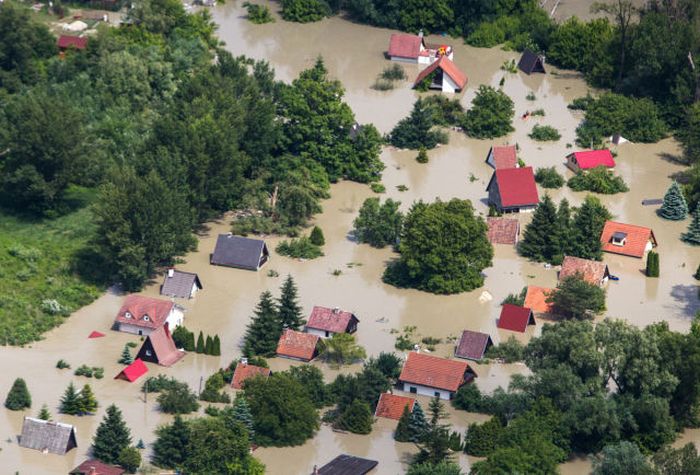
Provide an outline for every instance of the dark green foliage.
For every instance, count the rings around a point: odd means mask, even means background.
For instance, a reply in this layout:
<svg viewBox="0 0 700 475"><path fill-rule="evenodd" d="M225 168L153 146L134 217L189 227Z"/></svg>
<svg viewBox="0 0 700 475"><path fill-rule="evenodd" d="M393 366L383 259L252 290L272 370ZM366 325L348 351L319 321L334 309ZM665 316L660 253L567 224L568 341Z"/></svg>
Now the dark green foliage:
<svg viewBox="0 0 700 475"><path fill-rule="evenodd" d="M698 269L697 267L695 274L693 276L696 280L700 280L700 265L698 265Z"/></svg>
<svg viewBox="0 0 700 475"><path fill-rule="evenodd" d="M679 131L678 136L683 146L684 158L688 163L696 163L700 162L700 106L697 102L689 108L686 118L686 127Z"/></svg>
<svg viewBox="0 0 700 475"><path fill-rule="evenodd" d="M281 241L277 246L275 250L278 254L289 257L299 259L314 259L324 255L321 249L318 245L313 244L310 238L304 236L300 238Z"/></svg>
<svg viewBox="0 0 700 475"><path fill-rule="evenodd" d="M524 287L519 294L509 294L501 303L501 305L510 304L519 306L523 306L527 292L527 287Z"/></svg>
<svg viewBox="0 0 700 475"><path fill-rule="evenodd" d="M230 396L225 392L221 391L226 384L221 372L217 372L208 378L205 384L205 388L199 396L199 400L216 403L230 403Z"/></svg>
<svg viewBox="0 0 700 475"><path fill-rule="evenodd" d="M277 308L278 316L283 328L290 328L294 330L301 330L305 322L302 312L302 309L298 302L298 292L297 287L291 275L288 275L283 284L281 290L281 295L277 302Z"/></svg>
<svg viewBox="0 0 700 475"><path fill-rule="evenodd" d="M164 425L157 428L155 432L157 437L153 447L153 463L157 466L165 468L180 468L187 458L190 435L190 429L186 422L182 419L180 415L175 415L173 423L168 425Z"/></svg>
<svg viewBox="0 0 700 475"><path fill-rule="evenodd" d="M680 448L665 447L651 457L655 468L663 475L679 475L700 473L700 458L693 443L689 443Z"/></svg>
<svg viewBox="0 0 700 475"><path fill-rule="evenodd" d="M113 403L107 409L107 413L98 427L93 439L92 450L92 455L96 458L104 462L111 464L115 464L119 463L119 456L124 448L129 447L132 441L130 430L126 425L121 412Z"/></svg>
<svg viewBox="0 0 700 475"><path fill-rule="evenodd" d="M269 357L275 355L277 346L282 330L282 323L279 316L277 308L274 303L270 292L267 291L262 293L244 337L243 354L248 357L257 355Z"/></svg>
<svg viewBox="0 0 700 475"><path fill-rule="evenodd" d="M41 409L37 417L38 419L45 420L47 421L52 419L52 417L46 404L42 405Z"/></svg>
<svg viewBox="0 0 700 475"><path fill-rule="evenodd" d="M312 401L304 387L292 377L284 373L274 373L268 378L253 378L246 382L244 393L250 407L254 422L256 442L263 446L293 446L302 444L313 435L319 426L319 417Z"/></svg>
<svg viewBox="0 0 700 475"><path fill-rule="evenodd" d="M325 243L325 238L323 232L320 227L316 226L315 225L309 237L311 243L317 246L323 246Z"/></svg>
<svg viewBox="0 0 700 475"><path fill-rule="evenodd" d="M394 439L398 442L410 442L411 440L410 425L411 413L408 408L408 406L404 406L404 408L401 417L398 422L396 429L394 433Z"/></svg>
<svg viewBox="0 0 700 475"><path fill-rule="evenodd" d="M398 123L390 133L389 140L392 145L399 148L407 148L417 150L421 148L430 149L434 148L441 143L447 143L447 135L443 132L435 130L434 127L440 125L436 120L435 105L421 98L415 102L410 116L403 119Z"/></svg>
<svg viewBox="0 0 700 475"><path fill-rule="evenodd" d="M141 390L142 392L155 393L164 391L170 389L174 388L180 385L185 385L185 383L179 381L172 377L168 377L163 374L161 374L156 377L148 377L142 386Z"/></svg>
<svg viewBox="0 0 700 475"><path fill-rule="evenodd" d="M699 203L693 214L692 219L688 227L687 232L682 234L681 239L687 243L693 245L700 245L700 205Z"/></svg>
<svg viewBox="0 0 700 475"><path fill-rule="evenodd" d="M358 217L353 221L353 232L358 241L363 243L367 243L374 247L382 247L396 244L400 234L403 220L403 215L399 210L400 202L393 201L392 199L387 199L381 206L379 198L367 198L360 209Z"/></svg>
<svg viewBox="0 0 700 475"><path fill-rule="evenodd" d="M589 91L586 96L577 98L576 98L566 107L572 110L583 110L583 111L587 110L590 105L595 101L595 98L591 96Z"/></svg>
<svg viewBox="0 0 700 475"><path fill-rule="evenodd" d="M466 113L463 123L464 130L468 136L480 139L501 137L513 131L512 121L514 113L514 107L513 102L503 91L495 89L489 86L481 85L479 88L470 108Z"/></svg>
<svg viewBox="0 0 700 475"><path fill-rule="evenodd" d="M539 184L544 188L551 188L556 189L560 188L564 185L565 181L562 175L560 175L556 170L554 166L550 167L538 168L535 174L535 181Z"/></svg>
<svg viewBox="0 0 700 475"><path fill-rule="evenodd" d="M333 397L329 387L324 382L323 374L318 367L309 365L292 366L288 371L289 376L301 384L308 394L315 407L321 408L332 403Z"/></svg>
<svg viewBox="0 0 700 475"><path fill-rule="evenodd" d="M15 411L30 408L31 406L31 397L25 381L21 378L16 378L9 392L8 393L4 404L6 408Z"/></svg>
<svg viewBox="0 0 700 475"><path fill-rule="evenodd" d="M248 432L248 437L252 440L254 436L254 424L253 417L246 399L243 394L238 394L234 400L233 407L232 418L236 421L243 425Z"/></svg>
<svg viewBox="0 0 700 475"><path fill-rule="evenodd" d="M428 163L429 159L427 152L424 147L419 148L419 153L417 157L416 156L416 161L423 164Z"/></svg>
<svg viewBox="0 0 700 475"><path fill-rule="evenodd" d="M620 176L615 176L612 171L603 166L599 166L590 170L578 172L576 175L568 180L567 184L573 191L589 191L602 194L614 194L629 191L628 187Z"/></svg>
<svg viewBox="0 0 700 475"><path fill-rule="evenodd" d="M581 319L591 319L596 315L602 313L605 309L605 290L598 285L587 282L583 277L577 274L573 276L569 276L561 280L556 288L547 298L546 302L553 305L555 314L566 318Z"/></svg>
<svg viewBox="0 0 700 475"><path fill-rule="evenodd" d="M524 360L524 353L525 347L515 337L511 336L505 341L491 347L486 351L485 356L486 358L503 360L506 363L512 363L519 362Z"/></svg>
<svg viewBox="0 0 700 475"><path fill-rule="evenodd" d="M331 14L330 8L325 0L281 0L282 8L281 15L284 20L303 23L318 21Z"/></svg>
<svg viewBox="0 0 700 475"><path fill-rule="evenodd" d="M161 391L157 399L160 411L170 414L187 414L198 410L199 406L196 394L190 390L188 386L184 383L179 383Z"/></svg>
<svg viewBox="0 0 700 475"><path fill-rule="evenodd" d="M356 399L348 406L335 423L336 428L358 434L368 434L371 432L373 419L370 407L366 402Z"/></svg>
<svg viewBox="0 0 700 475"><path fill-rule="evenodd" d="M487 226L483 219L475 215L474 209L469 201L454 199L448 202L437 201L431 204L420 202L414 204L405 219L399 246L400 258L388 266L384 274L384 282L403 287L411 287L434 293L449 294L473 290L483 285L482 269L490 266L493 255L493 248L486 236Z"/></svg>
<svg viewBox="0 0 700 475"><path fill-rule="evenodd" d="M454 452L460 452L463 448L462 440L461 435L457 432L451 432L450 434L449 443L450 449Z"/></svg>
<svg viewBox="0 0 700 475"><path fill-rule="evenodd" d="M364 348L356 343L355 338L352 334L344 333L336 333L330 338L324 339L320 341L320 354L321 358L332 366L336 367L353 363L366 358L366 352Z"/></svg>
<svg viewBox="0 0 700 475"><path fill-rule="evenodd" d="M74 415L79 415L82 409L79 395L74 386L72 382L71 382L65 391L61 399L59 408L59 412L63 414Z"/></svg>
<svg viewBox="0 0 700 475"><path fill-rule="evenodd" d="M430 401L429 412L429 419L427 427L425 431L419 439L417 445L419 449L419 453L413 459L412 464L420 464L427 463L435 465L445 461L451 461L452 456L451 451L450 430L450 426L441 422L448 417L444 407L439 397L435 397Z"/></svg>
<svg viewBox="0 0 700 475"><path fill-rule="evenodd" d="M528 136L534 140L539 141L556 141L560 139L561 135L556 128L550 126L544 125L535 124L532 129L532 130Z"/></svg>
<svg viewBox="0 0 700 475"><path fill-rule="evenodd" d="M212 346L211 353L209 353L213 356L220 356L221 354L221 345L219 336L215 335L212 341Z"/></svg>
<svg viewBox="0 0 700 475"><path fill-rule="evenodd" d="M206 335L206 341L204 347L204 354L209 355L211 355L213 350L213 340L210 335Z"/></svg>
<svg viewBox="0 0 700 475"><path fill-rule="evenodd" d="M620 475L632 473L643 475L653 475L655 472L637 446L630 442L624 441L617 444L604 447L600 457L594 460L592 475Z"/></svg>
<svg viewBox="0 0 700 475"><path fill-rule="evenodd" d="M550 38L551 43L547 51L547 61L565 69L574 69L583 72L587 80L591 83L598 86L608 86L613 66L614 54L611 50L614 38L614 27L607 18L598 18L585 23L573 16L555 29ZM572 109L586 110L587 105L586 98L574 99Z"/></svg>
<svg viewBox="0 0 700 475"><path fill-rule="evenodd" d="M647 277L659 277L660 267L659 258L659 254L651 250L647 255L646 269L645 272Z"/></svg>
<svg viewBox="0 0 700 475"><path fill-rule="evenodd" d="M567 255L571 255L582 258L596 260L602 260L602 251L600 238L605 222L613 217L598 198L589 195L585 198L583 203L576 211L572 222L569 240L570 246L566 251Z"/></svg>
<svg viewBox="0 0 700 475"><path fill-rule="evenodd" d="M123 349L121 356L118 362L121 364L128 365L132 363L133 363L133 357L131 356L130 349L127 345Z"/></svg>
<svg viewBox="0 0 700 475"><path fill-rule="evenodd" d="M247 17L249 21L255 24L263 24L273 22L275 21L271 14L268 5L262 5L252 4L248 2L244 2L243 5L246 9L248 14Z"/></svg>
<svg viewBox="0 0 700 475"><path fill-rule="evenodd" d="M351 375L339 375L331 385L331 391L334 396L337 403L337 408L340 414L356 399L361 399L369 405L372 411L376 410L376 405L381 393L388 391L391 387L392 383L382 371L378 368L375 360L369 360L363 367L361 372Z"/></svg>
<svg viewBox="0 0 700 475"><path fill-rule="evenodd" d="M125 447L120 451L118 458L118 463L121 467L125 469L127 473L136 473L141 464L141 454L137 448L133 447Z"/></svg>
<svg viewBox="0 0 700 475"><path fill-rule="evenodd" d="M483 397L477 385L475 384L465 384L459 388L451 402L453 407L470 412L481 412L483 404Z"/></svg>
<svg viewBox="0 0 700 475"><path fill-rule="evenodd" d="M195 342L194 333L189 331L184 325L179 325L181 326L176 327L172 333L172 337L174 341L177 348L181 348L187 351L195 351Z"/></svg>
<svg viewBox="0 0 700 475"><path fill-rule="evenodd" d="M65 360L61 359L60 358L56 364L56 368L61 369L70 369L70 364L68 364Z"/></svg>
<svg viewBox="0 0 700 475"><path fill-rule="evenodd" d="M688 206L684 196L680 187L676 181L673 181L663 198L663 202L657 213L662 218L675 221L683 220L687 217L688 211Z"/></svg>
<svg viewBox="0 0 700 475"><path fill-rule="evenodd" d="M420 442L429 429L428 423L425 417L425 414L420 403L416 400L409 422L409 440L412 442Z"/></svg>
<svg viewBox="0 0 700 475"><path fill-rule="evenodd" d="M368 367L374 367L381 371L387 379L393 381L397 380L401 372L403 360L393 353L381 352L377 358L371 357L366 363Z"/></svg>
<svg viewBox="0 0 700 475"><path fill-rule="evenodd" d="M443 461L436 464L429 463L429 462L411 465L405 475L463 475L460 466L454 462L447 461Z"/></svg>
<svg viewBox="0 0 700 475"><path fill-rule="evenodd" d="M563 259L564 253L564 248L567 244L560 241L560 231L562 230L557 214L557 208L548 195L545 196L535 211L532 220L525 229L523 237L518 246L519 253L524 256L536 261L558 263Z"/></svg>
<svg viewBox="0 0 700 475"><path fill-rule="evenodd" d="M78 415L93 414L96 410L98 406L98 403L90 386L87 383L82 389L79 394L78 400L78 404L80 409Z"/></svg>
<svg viewBox="0 0 700 475"><path fill-rule="evenodd" d="M450 99L442 95L432 95L422 98L422 104L431 108L433 117L433 121L436 125L448 127L460 125L464 115L464 109L458 99Z"/></svg>
<svg viewBox="0 0 700 475"><path fill-rule="evenodd" d="M197 353L201 354L205 352L206 347L205 346L205 342L204 337L202 331L200 331L197 340L196 349L196 353Z"/></svg>
<svg viewBox="0 0 700 475"><path fill-rule="evenodd" d="M482 457L490 455L498 446L504 430L499 418L493 417L482 424L471 424L468 426L464 441L464 452L470 455Z"/></svg>
<svg viewBox="0 0 700 475"><path fill-rule="evenodd" d="M381 74L381 78L391 81L396 81L408 79L404 69L401 65L395 63L390 66L386 67Z"/></svg>

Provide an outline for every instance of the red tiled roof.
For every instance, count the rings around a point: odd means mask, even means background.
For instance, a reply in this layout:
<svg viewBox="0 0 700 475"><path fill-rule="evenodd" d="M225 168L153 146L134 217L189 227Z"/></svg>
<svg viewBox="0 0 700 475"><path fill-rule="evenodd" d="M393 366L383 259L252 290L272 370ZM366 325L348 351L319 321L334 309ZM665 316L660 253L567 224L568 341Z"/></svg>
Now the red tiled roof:
<svg viewBox="0 0 700 475"><path fill-rule="evenodd" d="M468 81L467 76L446 56L442 56L437 60L432 63L426 68L420 72L414 83L414 86L419 84L422 81L430 74L438 68L442 69L443 73L448 75L457 86L460 89L464 89Z"/></svg>
<svg viewBox="0 0 700 475"><path fill-rule="evenodd" d="M125 470L120 467L106 464L96 459L87 459L78 466L69 472L72 475L121 475L125 473Z"/></svg>
<svg viewBox="0 0 700 475"><path fill-rule="evenodd" d="M376 409L375 414L376 417L382 417L396 420L400 419L406 406L408 406L408 411L412 413L415 402L415 399L410 397L396 395L389 393L382 393L379 398Z"/></svg>
<svg viewBox="0 0 700 475"><path fill-rule="evenodd" d="M317 335L286 329L281 336L278 343L277 351L277 355L309 361L314 358L319 338Z"/></svg>
<svg viewBox="0 0 700 475"><path fill-rule="evenodd" d="M650 228L611 221L607 221L601 234L601 242L603 251L623 255L640 258L644 256L647 244L651 241L654 247L657 243L653 232ZM625 244L621 246L613 244L612 239L614 233L626 233Z"/></svg>
<svg viewBox="0 0 700 475"><path fill-rule="evenodd" d="M142 360L137 359L132 363L123 369L114 379L124 379L130 382L133 382L148 372L148 369Z"/></svg>
<svg viewBox="0 0 700 475"><path fill-rule="evenodd" d="M610 168L615 167L615 162L610 150L604 149L603 150L581 151L570 154L569 157L573 155L576 159L579 169L590 169L599 166L604 166Z"/></svg>
<svg viewBox="0 0 700 475"><path fill-rule="evenodd" d="M530 308L509 304L503 304L499 320L497 326L502 329L519 332L524 332L529 324L535 324L534 316Z"/></svg>
<svg viewBox="0 0 700 475"><path fill-rule="evenodd" d="M119 311L115 320L117 322L155 329L163 325L172 309L174 305L174 302L133 294L127 297ZM131 314L131 318L126 317L127 312ZM145 315L149 317L147 322L144 318Z"/></svg>
<svg viewBox="0 0 700 475"><path fill-rule="evenodd" d="M467 362L456 360L442 358L414 352L410 352L402 370L399 380L403 382L411 383L449 391L456 391L465 381L465 374L470 368Z"/></svg>
<svg viewBox="0 0 700 475"><path fill-rule="evenodd" d="M181 359L186 354L182 351L179 351L176 346L169 331L167 323L149 334L144 343L145 346L147 341L149 341L157 359L159 365L167 367L171 366Z"/></svg>
<svg viewBox="0 0 700 475"><path fill-rule="evenodd" d="M422 38L416 35L406 34L391 34L390 43L387 55L405 58L411 58L413 59L418 58L420 51L420 47L423 41Z"/></svg>
<svg viewBox="0 0 700 475"><path fill-rule="evenodd" d="M350 312L342 311L338 309L334 309L318 306L314 306L306 326L310 328L337 333L342 333L346 331L353 318L357 318Z"/></svg>
<svg viewBox="0 0 700 475"><path fill-rule="evenodd" d="M512 168L516 168L518 162L517 161L516 147L513 145L509 145L507 146L493 146L492 148L494 167L495 169Z"/></svg>
<svg viewBox="0 0 700 475"><path fill-rule="evenodd" d="M66 49L70 47L73 47L77 49L84 49L87 47L88 37L80 37L65 35L61 35L57 41L57 46L62 49Z"/></svg>
<svg viewBox="0 0 700 475"><path fill-rule="evenodd" d="M605 263L571 256L565 256L559 274L559 279L561 280L567 277L572 276L578 273L581 274L584 280L595 285L599 285L608 272L607 266Z"/></svg>
<svg viewBox="0 0 700 475"><path fill-rule="evenodd" d="M493 244L506 244L513 245L517 243L518 237L520 230L520 225L517 219L501 217L487 217L488 233L488 239Z"/></svg>
<svg viewBox="0 0 700 475"><path fill-rule="evenodd" d="M533 172L532 167L524 167L520 168L498 169L493 173L497 184L501 200L501 204L504 208L531 205L537 205L539 201L538 193ZM493 186L493 177L488 187Z"/></svg>
<svg viewBox="0 0 700 475"><path fill-rule="evenodd" d="M544 313L551 313L553 308L552 304L546 302L549 293L553 291L553 289L536 286L528 286L524 303L524 306L533 310L533 312Z"/></svg>
<svg viewBox="0 0 700 475"><path fill-rule="evenodd" d="M235 389L242 389L244 381L257 375L261 375L267 378L270 374L270 369L248 364L244 364L240 362L236 366L232 380L232 387Z"/></svg>
<svg viewBox="0 0 700 475"><path fill-rule="evenodd" d="M490 342L492 344L490 336L484 333L467 330L464 330L455 351L455 356L468 359L479 360L483 358L489 344Z"/></svg>
<svg viewBox="0 0 700 475"><path fill-rule="evenodd" d="M105 336L105 334L98 331L93 331L89 334L88 338L91 339L103 337Z"/></svg>

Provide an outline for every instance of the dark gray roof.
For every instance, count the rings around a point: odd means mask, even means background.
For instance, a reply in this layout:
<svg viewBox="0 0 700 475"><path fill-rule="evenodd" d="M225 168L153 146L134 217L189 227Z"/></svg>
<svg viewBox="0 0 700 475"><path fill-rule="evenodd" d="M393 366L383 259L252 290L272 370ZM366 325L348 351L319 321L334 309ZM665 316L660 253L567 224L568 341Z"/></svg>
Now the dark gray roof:
<svg viewBox="0 0 700 475"><path fill-rule="evenodd" d="M167 271L161 289L161 295L179 298L190 298L192 286L196 284L199 289L203 288L197 274L177 270L173 270L173 274L171 277Z"/></svg>
<svg viewBox="0 0 700 475"><path fill-rule="evenodd" d="M372 470L378 465L377 461L362 458L344 454L338 456L318 470L318 475L364 475Z"/></svg>
<svg viewBox="0 0 700 475"><path fill-rule="evenodd" d="M464 330L455 351L455 356L462 358L474 360L478 360L482 359L488 347L492 342L490 336L484 333L467 330Z"/></svg>
<svg viewBox="0 0 700 475"><path fill-rule="evenodd" d="M265 242L261 240L242 237L229 234L221 234L218 237L215 249L210 260L211 264L254 270L258 270L268 255L268 251Z"/></svg>
<svg viewBox="0 0 700 475"><path fill-rule="evenodd" d="M529 49L525 49L523 52L518 64L518 68L527 74L531 74L533 72L540 72L545 73L544 64L542 57L538 55Z"/></svg>
<svg viewBox="0 0 700 475"><path fill-rule="evenodd" d="M63 455L69 450L77 446L74 426L68 424L42 420L25 416L19 443L20 446L41 451L45 450L53 454Z"/></svg>

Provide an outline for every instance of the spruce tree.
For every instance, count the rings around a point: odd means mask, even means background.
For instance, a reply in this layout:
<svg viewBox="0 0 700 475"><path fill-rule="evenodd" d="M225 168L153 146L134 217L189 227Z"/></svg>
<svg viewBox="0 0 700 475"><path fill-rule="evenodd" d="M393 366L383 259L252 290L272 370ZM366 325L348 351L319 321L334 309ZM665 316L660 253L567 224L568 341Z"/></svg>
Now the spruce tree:
<svg viewBox="0 0 700 475"><path fill-rule="evenodd" d="M428 429L428 424L426 420L425 415L419 402L416 400L410 419L409 424L410 442L419 442Z"/></svg>
<svg viewBox="0 0 700 475"><path fill-rule="evenodd" d="M75 387L72 382L71 382L64 393L63 397L61 399L59 408L59 412L63 414L74 415L79 414L81 410L80 399Z"/></svg>
<svg viewBox="0 0 700 475"><path fill-rule="evenodd" d="M232 415L235 420L243 425L248 431L249 435L249 439L253 440L254 432L254 423L252 414L246 398L241 392L236 397L233 404L233 411Z"/></svg>
<svg viewBox="0 0 700 475"><path fill-rule="evenodd" d="M218 335L218 334L214 336L213 341L212 350L211 354L214 356L220 356L221 354L220 343L220 339Z"/></svg>
<svg viewBox="0 0 700 475"><path fill-rule="evenodd" d="M122 352L120 359L118 362L121 364L128 365L132 363L133 363L133 357L131 356L130 349L128 345L125 345Z"/></svg>
<svg viewBox="0 0 700 475"><path fill-rule="evenodd" d="M44 404L41 409L37 417L42 420L47 420L45 421L51 420L51 415L46 404Z"/></svg>
<svg viewBox="0 0 700 475"><path fill-rule="evenodd" d="M659 277L659 271L660 273L659 264L659 254L653 251L650 251L647 256L646 269L646 273L647 277Z"/></svg>
<svg viewBox="0 0 700 475"><path fill-rule="evenodd" d="M663 202L658 211L658 215L664 219L673 220L683 220L687 217L688 211L688 206L684 196L680 187L676 181L673 182L663 198Z"/></svg>
<svg viewBox="0 0 700 475"><path fill-rule="evenodd" d="M188 448L190 437L190 432L188 424L184 421L180 415L175 415L174 419L172 424L159 427L156 431L157 438L153 446L153 463L157 466L164 468L179 468L184 463L188 456Z"/></svg>
<svg viewBox="0 0 700 475"><path fill-rule="evenodd" d="M244 338L243 353L246 357L259 356L275 356L277 346L282 330L282 325L278 315L278 311L273 301L272 295L269 291L265 291L261 295L260 299L250 323L247 328Z"/></svg>
<svg viewBox="0 0 700 475"><path fill-rule="evenodd" d="M305 323L302 314L302 308L298 303L297 288L292 276L288 275L283 284L281 290L281 295L277 302L277 306L279 318L283 327L295 330L301 330Z"/></svg>
<svg viewBox="0 0 700 475"><path fill-rule="evenodd" d="M420 450L419 454L414 458L414 463L427 463L436 464L450 459L451 443L449 426L440 422L447 417L443 404L437 396L431 400L429 409L430 417L430 421L427 429L424 435L418 443Z"/></svg>
<svg viewBox="0 0 700 475"><path fill-rule="evenodd" d="M204 354L209 355L211 355L213 350L213 341L210 335L207 335L206 340L206 342L204 348Z"/></svg>
<svg viewBox="0 0 700 475"><path fill-rule="evenodd" d="M612 216L605 206L601 203L599 199L591 195L587 195L581 207L577 211L573 222L570 255L586 259L597 260L602 260L602 246L600 240L600 236L606 221L612 218Z"/></svg>
<svg viewBox="0 0 700 475"><path fill-rule="evenodd" d="M355 399L345 410L335 424L337 428L358 434L368 434L371 432L373 419L370 407L367 403L359 399Z"/></svg>
<svg viewBox="0 0 700 475"><path fill-rule="evenodd" d="M325 238L323 232L321 228L315 225L310 234L310 242L315 245L318 246L323 246L325 243Z"/></svg>
<svg viewBox="0 0 700 475"><path fill-rule="evenodd" d="M196 353L200 354L205 352L205 346L204 339L202 331L200 331L200 332L197 339L196 349Z"/></svg>
<svg viewBox="0 0 700 475"><path fill-rule="evenodd" d="M695 272L694 277L696 280L700 280L700 265L699 265Z"/></svg>
<svg viewBox="0 0 700 475"><path fill-rule="evenodd" d="M557 265L561 264L565 255L569 254L569 249L571 248L572 232L572 224L571 209L568 200L562 198L557 211L556 228L556 250L554 255L552 256L551 263Z"/></svg>
<svg viewBox="0 0 700 475"><path fill-rule="evenodd" d="M682 234L682 240L692 245L700 245L700 202L695 211L686 233Z"/></svg>
<svg viewBox="0 0 700 475"><path fill-rule="evenodd" d="M29 408L31 407L31 397L25 381L21 378L16 378L10 390L7 395L5 402L5 406L6 408L14 411Z"/></svg>
<svg viewBox="0 0 700 475"><path fill-rule="evenodd" d="M558 240L557 212L556 207L549 195L546 195L535 211L531 222L526 228L522 239L519 245L519 250L520 254L533 260L540 262L544 261L551 262L553 257L560 254Z"/></svg>
<svg viewBox="0 0 700 475"><path fill-rule="evenodd" d="M394 439L399 442L410 442L412 438L411 436L410 427L411 413L408 408L408 404L404 408L401 418L400 418L394 434Z"/></svg>
<svg viewBox="0 0 700 475"><path fill-rule="evenodd" d="M195 351L196 347L195 344L195 340L194 333L192 332L188 332L187 337L185 341L185 345L184 347L185 351Z"/></svg>
<svg viewBox="0 0 700 475"><path fill-rule="evenodd" d="M92 414L97 410L98 404L93 392L89 384L85 384L79 395L80 414Z"/></svg>
<svg viewBox="0 0 700 475"><path fill-rule="evenodd" d="M121 411L113 404L107 408L107 412L103 420L98 427L93 440L92 451L92 455L96 458L108 464L118 464L120 454L124 448L129 447L132 441L129 429L124 422Z"/></svg>

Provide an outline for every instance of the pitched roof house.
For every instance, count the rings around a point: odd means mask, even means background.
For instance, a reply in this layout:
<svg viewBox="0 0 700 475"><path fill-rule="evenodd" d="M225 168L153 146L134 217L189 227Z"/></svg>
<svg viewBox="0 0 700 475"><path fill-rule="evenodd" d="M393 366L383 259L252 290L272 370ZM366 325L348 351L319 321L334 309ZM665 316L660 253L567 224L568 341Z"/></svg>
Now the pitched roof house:
<svg viewBox="0 0 700 475"><path fill-rule="evenodd" d="M430 45L425 42L422 33L416 35L401 33L391 34L389 47L387 53L389 59L396 61L412 62L422 64L429 64L435 61L439 55L446 55L450 60L453 59L453 50L451 46L447 45Z"/></svg>
<svg viewBox="0 0 700 475"><path fill-rule="evenodd" d="M643 258L646 253L658 245L653 232L650 228L611 221L606 221L600 238L603 251L611 253L624 255L639 258Z"/></svg>
<svg viewBox="0 0 700 475"><path fill-rule="evenodd" d="M184 317L183 309L170 301L148 297L140 295L132 294L126 298L115 319L114 327L119 331L140 335L148 335L152 332L166 323L173 329L181 325Z"/></svg>
<svg viewBox="0 0 700 475"><path fill-rule="evenodd" d="M561 280L572 275L580 274L584 280L595 285L602 285L606 283L610 276L608 267L605 263L571 256L565 256L559 272L559 279Z"/></svg>
<svg viewBox="0 0 700 475"><path fill-rule="evenodd" d="M210 264L258 271L269 259L269 252L264 241L256 239L247 238L230 234L221 234L218 237L214 251L210 257Z"/></svg>
<svg viewBox="0 0 700 475"><path fill-rule="evenodd" d="M529 49L525 49L518 63L518 68L524 72L529 75L534 72L545 73L544 62L544 57L535 53Z"/></svg>
<svg viewBox="0 0 700 475"><path fill-rule="evenodd" d="M259 375L267 378L271 373L270 369L253 365L247 363L247 359L243 358L236 366L232 379L232 382L231 386L235 389L242 389L244 381L248 379Z"/></svg>
<svg viewBox="0 0 700 475"><path fill-rule="evenodd" d="M447 359L415 352L410 352L399 377L399 383L403 385L403 391L432 397L437 396L448 401L462 385L473 380L476 374L465 361Z"/></svg>
<svg viewBox="0 0 700 475"><path fill-rule="evenodd" d="M178 350L172 337L167 324L166 324L152 332L145 340L138 352L136 358L145 361L167 367L171 366L184 357L185 352Z"/></svg>
<svg viewBox="0 0 700 475"><path fill-rule="evenodd" d="M193 298L198 290L201 290L203 287L197 274L178 270L172 268L167 271L160 291L161 295L177 298L188 299Z"/></svg>
<svg viewBox="0 0 700 475"><path fill-rule="evenodd" d="M532 286L527 287L524 303L524 307L530 308L535 313L552 313L553 305L546 302L548 296L554 289L536 286Z"/></svg>
<svg viewBox="0 0 700 475"><path fill-rule="evenodd" d="M501 217L487 217L488 230L487 234L489 241L493 244L501 244L514 245L518 242L520 230L520 225L517 219Z"/></svg>
<svg viewBox="0 0 700 475"><path fill-rule="evenodd" d="M378 465L377 461L362 458L344 454L338 456L322 467L320 469L315 467L312 475L364 475L370 472Z"/></svg>
<svg viewBox="0 0 700 475"><path fill-rule="evenodd" d="M533 210L539 202L539 198L532 167L524 167L520 168L496 169L493 173L486 190L489 193L488 200L489 205L493 205L499 212L510 212L529 211Z"/></svg>
<svg viewBox="0 0 700 475"><path fill-rule="evenodd" d="M44 452L63 455L77 446L76 431L73 425L51 421L47 421L31 417L24 417L22 432L19 439L19 446Z"/></svg>
<svg viewBox="0 0 700 475"><path fill-rule="evenodd" d="M107 464L96 459L89 459L86 460L69 472L69 475L122 475L127 472L122 468L117 466Z"/></svg>
<svg viewBox="0 0 700 475"><path fill-rule="evenodd" d="M135 381L148 372L148 368L146 366L143 361L137 358L131 364L124 368L121 372L116 375L114 379L119 379L131 382Z"/></svg>
<svg viewBox="0 0 700 475"><path fill-rule="evenodd" d="M566 158L566 164L572 171L577 172L592 169L601 166L609 168L615 168L615 162L611 152L607 149L602 150L580 151L569 154Z"/></svg>
<svg viewBox="0 0 700 475"><path fill-rule="evenodd" d="M528 325L534 325L536 324L533 312L530 308L509 304L504 304L502 307L500 317L497 326L502 329L524 333L526 330Z"/></svg>
<svg viewBox="0 0 700 475"><path fill-rule="evenodd" d="M278 356L309 362L318 354L318 348L319 336L314 334L298 332L287 328L280 337L276 351Z"/></svg>
<svg viewBox="0 0 700 475"><path fill-rule="evenodd" d="M337 333L354 333L357 329L357 325L359 321L353 313L340 310L339 308L331 308L316 306L313 309L306 325L306 332L317 335L321 337L331 337Z"/></svg>
<svg viewBox="0 0 700 475"><path fill-rule="evenodd" d="M60 35L57 41L57 45L60 50L65 50L71 48L73 48L81 50L87 48L88 38L86 37L81 37L66 35Z"/></svg>
<svg viewBox="0 0 700 475"><path fill-rule="evenodd" d="M438 90L451 93L460 92L464 89L468 81L467 77L450 59L445 56L441 56L437 61L435 61L422 71L418 75L414 83L414 88L418 86L424 80L431 78L429 88L430 89Z"/></svg>
<svg viewBox="0 0 700 475"><path fill-rule="evenodd" d="M486 163L495 169L510 168L517 168L518 164L516 147L513 145L508 145L506 146L492 146L490 149L486 159Z"/></svg>
<svg viewBox="0 0 700 475"><path fill-rule="evenodd" d="M389 393L381 393L379 399L375 412L375 417L382 417L397 420L401 418L405 407L408 407L408 411L412 413L415 403L415 399L410 397L402 396Z"/></svg>
<svg viewBox="0 0 700 475"><path fill-rule="evenodd" d="M459 342L456 347L455 352L456 357L478 361L482 358L489 347L493 346L493 342L490 336L484 333L468 330L464 330Z"/></svg>

